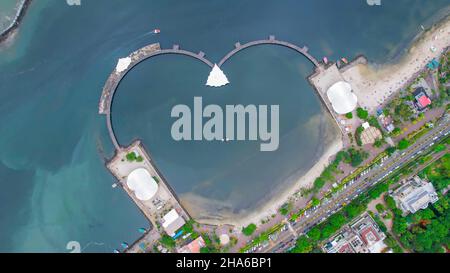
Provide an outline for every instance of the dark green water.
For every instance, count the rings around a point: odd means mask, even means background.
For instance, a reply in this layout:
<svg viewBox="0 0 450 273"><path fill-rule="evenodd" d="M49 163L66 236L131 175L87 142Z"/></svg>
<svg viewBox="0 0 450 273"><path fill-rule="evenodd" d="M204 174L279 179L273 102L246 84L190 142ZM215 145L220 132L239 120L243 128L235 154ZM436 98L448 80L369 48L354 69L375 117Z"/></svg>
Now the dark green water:
<svg viewBox="0 0 450 273"><path fill-rule="evenodd" d="M420 31L420 24L429 23L448 2L444 0L382 1L382 7L370 7L363 0L341 1L153 1L85 0L80 7L70 7L64 1L38 0L32 5L13 45L0 49L0 178L3 189L0 194L0 251L64 251L68 241L78 240L87 251L111 251L123 241L132 241L139 236L137 229L148 224L124 192L110 188L114 180L104 167L102 148L108 156L112 151L103 118L97 114L97 103L104 82L119 58L148 43L159 42L165 48L175 43L193 51L204 51L212 61L217 61L232 48L236 41L243 42L273 35L300 45L307 44L312 54L320 58L325 55L333 59L345 56L349 58L361 53L380 63L390 60ZM121 142L125 144L135 137L141 137L179 195L190 193L218 200L217 206L226 209L216 214L242 211L253 206L266 195L278 190L280 181L287 176L300 174L321 151L323 136L319 136L320 129L333 128L324 119L320 104L303 77L309 73L311 66L305 59L284 48L259 47L235 56L223 67L233 84L222 89L213 90L203 87L209 69L194 60L172 56L159 57L143 63L130 73L119 88L114 106L114 124ZM256 152L257 143L241 143L225 146L218 143L174 143L168 138L170 123L168 111L175 103L192 104L192 95L202 95L207 103L280 104L280 149L273 155ZM163 33L159 36L143 35L157 26ZM305 125L314 115L323 121L312 125Z"/></svg>

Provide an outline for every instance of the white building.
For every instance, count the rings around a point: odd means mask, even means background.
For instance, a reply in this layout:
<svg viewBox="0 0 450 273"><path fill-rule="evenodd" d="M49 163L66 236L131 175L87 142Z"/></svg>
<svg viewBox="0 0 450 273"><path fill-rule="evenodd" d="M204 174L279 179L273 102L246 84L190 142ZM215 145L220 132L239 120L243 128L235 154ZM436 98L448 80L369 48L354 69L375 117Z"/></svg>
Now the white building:
<svg viewBox="0 0 450 273"><path fill-rule="evenodd" d="M436 192L432 184L428 182L422 180L416 176L404 184L399 188L392 193L392 197L393 197L395 201L397 206L406 214L410 213L414 213L421 209L426 209L430 203L434 203L439 200Z"/></svg>
<svg viewBox="0 0 450 273"><path fill-rule="evenodd" d="M175 209L173 209L163 217L162 225L167 234L172 237L174 236L176 231L180 229L185 223L185 220L179 215Z"/></svg>
<svg viewBox="0 0 450 273"><path fill-rule="evenodd" d="M351 112L356 109L357 103L357 96L353 93L352 88L350 84L344 81L339 81L332 85L327 91L327 96L335 112L341 115Z"/></svg>

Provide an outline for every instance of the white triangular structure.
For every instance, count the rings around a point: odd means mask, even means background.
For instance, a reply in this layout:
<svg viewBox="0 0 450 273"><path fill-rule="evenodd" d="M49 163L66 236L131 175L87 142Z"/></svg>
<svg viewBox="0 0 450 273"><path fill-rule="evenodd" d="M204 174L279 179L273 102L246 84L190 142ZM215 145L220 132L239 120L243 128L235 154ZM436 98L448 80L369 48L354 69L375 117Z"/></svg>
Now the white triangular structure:
<svg viewBox="0 0 450 273"><path fill-rule="evenodd" d="M126 70L127 70L132 61L130 57L126 57L128 58L123 58L119 59L117 64L116 67L116 71L117 73L121 73Z"/></svg>
<svg viewBox="0 0 450 273"><path fill-rule="evenodd" d="M228 84L229 82L226 76L222 70L215 64L210 73L207 80L206 84L207 86L216 87L220 87Z"/></svg>

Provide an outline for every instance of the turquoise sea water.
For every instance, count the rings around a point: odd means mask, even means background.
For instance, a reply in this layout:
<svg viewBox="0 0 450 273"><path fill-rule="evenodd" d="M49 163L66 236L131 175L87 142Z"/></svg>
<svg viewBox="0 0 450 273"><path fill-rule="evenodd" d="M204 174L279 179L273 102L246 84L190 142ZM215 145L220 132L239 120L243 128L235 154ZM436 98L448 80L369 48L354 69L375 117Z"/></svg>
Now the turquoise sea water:
<svg viewBox="0 0 450 273"><path fill-rule="evenodd" d="M2 188L0 195L0 252L53 251L64 252L68 241L79 241L86 251L110 252L124 241L131 242L139 236L137 229L149 225L122 190L110 188L114 180L104 166L103 157L113 154L103 119L97 112L97 103L104 82L115 65L117 59L148 43L160 42L163 48L175 43L193 51L204 51L212 61L218 61L238 41L245 42L274 34L281 39L308 46L312 54L320 58L325 55L333 59L364 54L371 60L380 63L391 60L420 30L420 24L430 23L435 15L448 4L446 0L382 1L381 7L370 7L362 0L340 1L155 1L83 0L80 7L68 6L64 1L40 0L33 3L13 44L7 48L0 46L0 181ZM318 101L304 79L312 67L305 59L284 48L258 47L236 56L223 67L233 84L223 89L209 90L203 86L208 68L188 58L169 56L158 57L143 63L130 73L121 85L114 104L114 124L121 142L125 144L135 137L141 137L162 170L181 196L191 193L220 201L219 205L234 213L254 207L262 197L278 189L282 176L300 174L320 151L322 138L318 129L331 130ZM241 143L224 146L217 143L174 143L167 137L170 120L164 113L175 103L191 104L193 94L203 95L208 103L280 104L281 132L284 137L275 156L255 153L256 144ZM156 27L163 31L159 36L144 35ZM313 116L320 117L315 126L305 125Z"/></svg>

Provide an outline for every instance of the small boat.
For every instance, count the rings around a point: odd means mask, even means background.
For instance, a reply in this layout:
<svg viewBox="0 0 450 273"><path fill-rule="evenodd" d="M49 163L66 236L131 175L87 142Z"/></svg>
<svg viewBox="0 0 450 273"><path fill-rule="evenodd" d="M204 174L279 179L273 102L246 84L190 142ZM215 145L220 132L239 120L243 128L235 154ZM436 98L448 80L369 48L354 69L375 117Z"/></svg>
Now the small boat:
<svg viewBox="0 0 450 273"><path fill-rule="evenodd" d="M153 32L154 34L158 34L162 31L159 29L154 29Z"/></svg>
<svg viewBox="0 0 450 273"><path fill-rule="evenodd" d="M112 184L112 188L116 188L117 187L117 183L113 183L115 184Z"/></svg>
<svg viewBox="0 0 450 273"><path fill-rule="evenodd" d="M323 61L325 64L328 64L328 59L329 58L325 57L324 56Z"/></svg>
<svg viewBox="0 0 450 273"><path fill-rule="evenodd" d="M147 232L148 231L144 228L139 228L138 231L143 234Z"/></svg>
<svg viewBox="0 0 450 273"><path fill-rule="evenodd" d="M341 62L345 62L343 63L348 64L348 60L344 57L340 59L343 61Z"/></svg>
<svg viewBox="0 0 450 273"><path fill-rule="evenodd" d="M117 253L116 254L121 252L117 249L114 249L113 253Z"/></svg>
<svg viewBox="0 0 450 273"><path fill-rule="evenodd" d="M129 247L128 243L124 242L122 243L121 244L122 248L127 249Z"/></svg>

